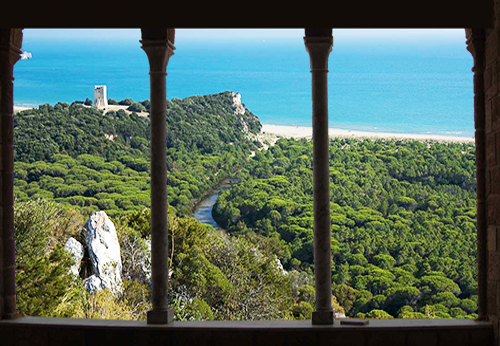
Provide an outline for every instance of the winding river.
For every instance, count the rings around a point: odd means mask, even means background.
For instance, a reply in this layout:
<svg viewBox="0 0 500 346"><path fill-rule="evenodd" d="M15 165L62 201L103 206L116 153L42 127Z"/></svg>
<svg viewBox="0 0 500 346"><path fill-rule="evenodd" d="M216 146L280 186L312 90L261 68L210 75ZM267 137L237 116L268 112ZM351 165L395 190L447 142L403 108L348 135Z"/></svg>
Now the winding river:
<svg viewBox="0 0 500 346"><path fill-rule="evenodd" d="M212 226L216 229L221 229L217 222L213 219L212 214L212 210L215 203L220 193L230 188L232 184L236 182L236 179L228 178L221 183L218 188L204 198L198 205L192 215L196 219L201 223L208 224Z"/></svg>

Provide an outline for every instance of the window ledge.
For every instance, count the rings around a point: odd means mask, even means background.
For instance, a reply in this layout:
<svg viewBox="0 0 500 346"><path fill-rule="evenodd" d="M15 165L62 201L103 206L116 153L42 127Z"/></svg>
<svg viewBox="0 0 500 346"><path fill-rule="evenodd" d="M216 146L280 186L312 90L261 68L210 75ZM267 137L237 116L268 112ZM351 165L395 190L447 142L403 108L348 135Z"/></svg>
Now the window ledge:
<svg viewBox="0 0 500 346"><path fill-rule="evenodd" d="M240 346L251 345L327 344L344 345L449 345L493 345L493 328L490 322L470 320L446 319L429 320L419 319L369 320L369 324L365 326L340 324L340 320L336 320L333 326L312 325L310 320L302 321L202 321L176 322L166 325L149 325L143 321L55 318L37 317L24 317L17 320L0 320L0 339L10 340L12 345L24 345L23 340L37 340L39 345L72 344L89 346L102 345L104 341L120 341L120 345L138 345L155 344L160 341L170 344L191 345L236 345Z"/></svg>
<svg viewBox="0 0 500 346"><path fill-rule="evenodd" d="M267 321L177 321L164 325L149 325L144 321L115 320L93 319L63 318L41 317L32 317L28 316L15 320L0 320L0 326L5 325L34 325L41 326L74 327L76 326L84 328L102 327L111 328L133 328L174 329L178 328L211 329L298 329L306 330L335 329L423 329L492 328L492 322L464 319L371 319L367 325L350 325L340 324L341 319L335 319L334 325L312 325L310 320L293 320L287 321L283 320Z"/></svg>

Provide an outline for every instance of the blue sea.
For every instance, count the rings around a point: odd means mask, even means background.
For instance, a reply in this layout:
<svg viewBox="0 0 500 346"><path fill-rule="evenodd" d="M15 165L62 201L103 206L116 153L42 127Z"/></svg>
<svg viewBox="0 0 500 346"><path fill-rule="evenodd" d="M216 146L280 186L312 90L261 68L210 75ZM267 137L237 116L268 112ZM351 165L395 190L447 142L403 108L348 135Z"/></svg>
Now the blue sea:
<svg viewBox="0 0 500 346"><path fill-rule="evenodd" d="M472 137L474 133L473 112L473 60L465 45L465 36L451 40L406 40L348 39L336 34L334 29L334 46L329 58L329 127L345 129L385 132L431 134ZM246 107L260 118L263 124L311 126L311 78L308 54L301 39L267 39L217 40L183 39L177 34L175 55L170 58L167 71L167 95L169 99L231 91L239 92ZM25 29L23 49L33 54L33 59L19 61L15 66L14 101L17 106L37 106L44 103L71 102L77 100L93 99L94 85L107 85L108 98L119 100L130 97L138 102L149 98L148 60L138 39L121 37L113 40L81 37L62 38L38 37Z"/></svg>

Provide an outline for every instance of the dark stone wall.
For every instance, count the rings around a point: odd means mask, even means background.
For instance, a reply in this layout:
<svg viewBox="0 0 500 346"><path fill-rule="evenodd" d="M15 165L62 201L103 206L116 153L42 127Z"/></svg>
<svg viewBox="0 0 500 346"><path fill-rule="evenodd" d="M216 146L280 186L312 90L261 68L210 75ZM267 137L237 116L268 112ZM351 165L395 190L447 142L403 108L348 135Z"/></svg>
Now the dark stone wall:
<svg viewBox="0 0 500 346"><path fill-rule="evenodd" d="M495 332L495 344L500 346L499 332L500 300L500 95L498 86L500 81L499 67L500 61L499 46L500 32L500 3L495 0L493 15L494 28L484 29L484 52L483 57L484 77L484 130L485 152L485 177L486 221L486 275L487 279L486 288L486 304L487 318L493 325ZM475 104L476 114L479 107ZM475 52L475 59L479 52ZM478 247L484 245L479 243Z"/></svg>

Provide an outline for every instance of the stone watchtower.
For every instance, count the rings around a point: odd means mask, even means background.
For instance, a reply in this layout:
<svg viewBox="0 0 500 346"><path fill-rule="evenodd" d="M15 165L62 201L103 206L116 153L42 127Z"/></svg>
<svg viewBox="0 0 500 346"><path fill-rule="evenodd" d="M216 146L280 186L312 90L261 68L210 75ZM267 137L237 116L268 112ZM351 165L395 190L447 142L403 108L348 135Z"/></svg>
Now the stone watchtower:
<svg viewBox="0 0 500 346"><path fill-rule="evenodd" d="M107 93L106 86L104 85L96 85L94 88L94 103L95 107L100 108L106 107L108 106L107 99Z"/></svg>

